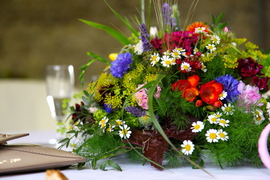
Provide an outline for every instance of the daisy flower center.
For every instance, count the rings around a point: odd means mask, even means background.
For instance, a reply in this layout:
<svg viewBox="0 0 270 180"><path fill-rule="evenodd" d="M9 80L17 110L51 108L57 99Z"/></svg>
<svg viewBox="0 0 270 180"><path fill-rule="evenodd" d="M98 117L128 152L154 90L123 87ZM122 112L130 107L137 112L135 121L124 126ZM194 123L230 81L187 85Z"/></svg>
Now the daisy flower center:
<svg viewBox="0 0 270 180"><path fill-rule="evenodd" d="M210 133L209 137L212 139L216 139L217 137L216 133Z"/></svg>
<svg viewBox="0 0 270 180"><path fill-rule="evenodd" d="M222 138L225 138L227 136L225 134L221 132L220 134L219 132L219 136Z"/></svg>
<svg viewBox="0 0 270 180"><path fill-rule="evenodd" d="M127 135L128 134L128 130L126 129L122 129L121 133L124 135Z"/></svg>
<svg viewBox="0 0 270 180"><path fill-rule="evenodd" d="M200 130L200 124L199 126L198 124L194 126L194 129L198 130L199 128Z"/></svg>
<svg viewBox="0 0 270 180"><path fill-rule="evenodd" d="M169 60L164 60L164 62L166 65L170 65L171 63L171 61Z"/></svg>
<svg viewBox="0 0 270 180"><path fill-rule="evenodd" d="M226 121L222 119L221 118L220 123L225 124L226 124Z"/></svg>
<svg viewBox="0 0 270 180"><path fill-rule="evenodd" d="M231 111L231 107L227 106L225 109L226 112L230 112Z"/></svg>
<svg viewBox="0 0 270 180"><path fill-rule="evenodd" d="M191 150L191 147L188 143L185 147L186 150L189 151Z"/></svg>

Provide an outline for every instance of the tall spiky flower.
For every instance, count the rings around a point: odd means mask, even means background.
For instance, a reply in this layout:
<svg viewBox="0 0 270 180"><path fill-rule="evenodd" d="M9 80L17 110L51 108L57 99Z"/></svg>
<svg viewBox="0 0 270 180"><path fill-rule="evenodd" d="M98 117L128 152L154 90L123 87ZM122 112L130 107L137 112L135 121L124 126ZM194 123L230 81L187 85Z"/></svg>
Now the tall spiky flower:
<svg viewBox="0 0 270 180"><path fill-rule="evenodd" d="M142 23L140 26L140 38L142 42L143 46L143 52L147 52L151 50L152 48L151 44L150 43L150 35L148 34L146 24Z"/></svg>
<svg viewBox="0 0 270 180"><path fill-rule="evenodd" d="M167 25L172 29L177 26L176 19L172 17L172 8L168 5L170 4L164 3L162 7L162 13L163 21L164 25Z"/></svg>

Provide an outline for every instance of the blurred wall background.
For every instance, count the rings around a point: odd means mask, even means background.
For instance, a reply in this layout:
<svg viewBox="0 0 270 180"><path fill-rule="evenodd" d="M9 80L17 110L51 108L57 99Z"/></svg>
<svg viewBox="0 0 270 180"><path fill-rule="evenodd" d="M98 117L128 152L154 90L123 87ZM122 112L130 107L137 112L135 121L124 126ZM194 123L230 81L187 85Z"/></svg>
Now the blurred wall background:
<svg viewBox="0 0 270 180"><path fill-rule="evenodd" d="M84 64L90 59L86 54L88 51L99 54L106 58L109 53L119 51L122 45L102 31L98 30L86 25L78 20L79 18L89 20L111 26L116 26L129 36L129 31L122 23L112 12L103 0L67 0L63 1L51 0L0 0L0 78L13 78L44 79L44 70L46 65L53 64L74 64L76 71L76 76L79 76L79 67ZM212 14L216 16L223 12L225 13L224 21L228 21L228 27L234 31L238 37L245 37L257 44L264 50L270 49L270 0L200 0L195 13L193 20L206 22L210 22ZM113 7L119 14L128 18L134 14L138 15L138 9L140 9L140 0L130 0L126 1L114 0L107 0L107 3ZM96 61L93 66L88 70L86 79L91 79L92 76L100 73L105 65ZM181 13L181 17L185 20L187 12L192 0L178 0Z"/></svg>

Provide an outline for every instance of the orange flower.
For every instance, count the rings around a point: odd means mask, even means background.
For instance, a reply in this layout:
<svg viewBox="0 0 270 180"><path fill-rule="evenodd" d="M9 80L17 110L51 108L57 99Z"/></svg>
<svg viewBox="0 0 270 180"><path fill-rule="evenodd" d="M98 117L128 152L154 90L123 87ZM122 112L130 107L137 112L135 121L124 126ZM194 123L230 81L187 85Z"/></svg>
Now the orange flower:
<svg viewBox="0 0 270 180"><path fill-rule="evenodd" d="M199 90L195 87L193 87L185 89L182 95L182 96L186 101L190 102L194 101L199 94Z"/></svg>
<svg viewBox="0 0 270 180"><path fill-rule="evenodd" d="M186 89L188 88L195 87L197 86L200 79L198 75L194 75L189 77L188 78L187 80L181 79L176 82L174 84L173 83L171 88L173 91L178 90L180 92L181 92Z"/></svg>
<svg viewBox="0 0 270 180"><path fill-rule="evenodd" d="M188 79L186 80L182 79L171 85L173 86L171 88L173 91L178 90L180 92L182 92L182 97L186 100L190 102L195 100L196 96L200 95L199 94L199 91L196 86L197 86L200 79L199 76L195 75L188 77Z"/></svg>
<svg viewBox="0 0 270 180"><path fill-rule="evenodd" d="M200 93L199 93L202 100L208 104L213 105L218 105L220 104L219 99L219 94L221 94L223 90L223 85L215 80L213 80L207 83L202 85L200 89Z"/></svg>
<svg viewBox="0 0 270 180"><path fill-rule="evenodd" d="M209 33L209 29L210 29L208 26L201 22L195 22L193 23L186 28L186 30L191 32L195 32L196 28L203 27L205 28L204 32Z"/></svg>

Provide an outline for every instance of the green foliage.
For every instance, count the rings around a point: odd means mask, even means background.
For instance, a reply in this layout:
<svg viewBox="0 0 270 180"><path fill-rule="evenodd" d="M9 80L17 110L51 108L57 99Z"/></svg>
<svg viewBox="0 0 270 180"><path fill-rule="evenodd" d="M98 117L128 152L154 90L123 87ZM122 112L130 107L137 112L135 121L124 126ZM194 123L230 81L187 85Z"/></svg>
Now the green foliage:
<svg viewBox="0 0 270 180"><path fill-rule="evenodd" d="M222 30L225 26L226 28L227 23L226 22L222 23L221 24L221 20L222 20L224 16L224 12L223 12L217 17L216 18L213 14L212 17L212 21L213 27L215 31Z"/></svg>
<svg viewBox="0 0 270 180"><path fill-rule="evenodd" d="M129 44L129 42L127 38L119 32L116 30L112 28L101 24L86 20L80 19L79 20L95 28L103 30L119 41L121 44L125 45Z"/></svg>
<svg viewBox="0 0 270 180"><path fill-rule="evenodd" d="M205 144L205 148L211 150L211 155L215 163L220 165L221 167L238 165L246 163L251 163L257 166L262 165L260 158L258 155L257 148L258 141L260 134L264 127L254 124L252 113L247 113L239 109L234 112L234 115L226 117L230 120L230 125L227 127L225 129L229 136L229 141L220 141L216 143L209 143Z"/></svg>

